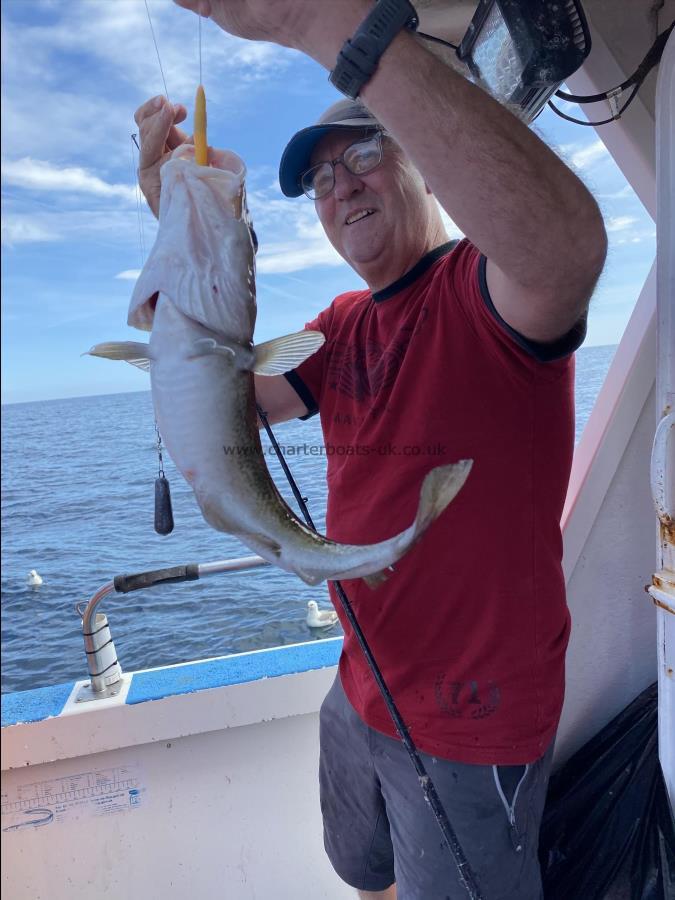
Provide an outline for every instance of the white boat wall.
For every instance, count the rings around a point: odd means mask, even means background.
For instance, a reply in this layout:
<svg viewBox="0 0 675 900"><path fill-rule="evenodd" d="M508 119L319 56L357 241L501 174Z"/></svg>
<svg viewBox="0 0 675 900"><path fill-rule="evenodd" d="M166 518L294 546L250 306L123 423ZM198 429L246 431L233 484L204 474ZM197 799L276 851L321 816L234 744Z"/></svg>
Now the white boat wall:
<svg viewBox="0 0 675 900"><path fill-rule="evenodd" d="M84 681L3 696L2 753L2 886L9 900L61 900L187 898L236 900L355 897L334 874L323 851L317 779L319 706L335 675L341 640L331 639L122 675L119 693L106 699L78 702ZM672 34L657 75L653 71L623 118L597 132L657 224L658 260L644 286L576 453L564 518L564 563L573 627L568 657L566 698L556 749L558 767L650 684L659 679L660 756L672 804L675 799L675 431L673 424L675 332L675 236L672 223L675 191L675 40ZM620 83L631 74L656 37L675 17L675 0L584 0L594 46L585 66L566 83L575 94L594 94ZM445 37L460 39L477 3L459 2ZM438 21L441 0L419 3L430 23ZM103 604L114 631L115 597ZM588 115L606 114L606 105L596 104Z"/></svg>

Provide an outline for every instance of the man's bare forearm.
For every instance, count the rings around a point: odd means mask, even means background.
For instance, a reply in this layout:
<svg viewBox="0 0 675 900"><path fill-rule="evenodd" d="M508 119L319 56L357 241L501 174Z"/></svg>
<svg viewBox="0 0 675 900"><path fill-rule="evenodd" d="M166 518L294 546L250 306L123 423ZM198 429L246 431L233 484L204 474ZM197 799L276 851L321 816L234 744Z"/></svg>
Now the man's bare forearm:
<svg viewBox="0 0 675 900"><path fill-rule="evenodd" d="M389 128L419 168L438 201L465 235L501 270L524 287L540 290L549 283L567 282L570 288L585 293L600 273L605 252L605 234L597 204L582 182L532 131L500 104L431 55L409 35L401 35L382 59L377 75L365 89L363 98L384 125ZM571 268L579 270L579 284L570 286Z"/></svg>
<svg viewBox="0 0 675 900"><path fill-rule="evenodd" d="M507 110L436 57L413 35L405 31L398 34L381 58L374 74L361 91L363 100L417 166L444 209L467 236L488 258L488 281L495 305L510 324L534 339L551 340L565 332L584 310L604 261L607 239L597 205L581 181L535 134ZM303 51L329 70L334 68L339 50L373 8L372 0L239 0L176 0L178 4L210 16L226 31L253 40L269 40Z"/></svg>
<svg viewBox="0 0 675 900"><path fill-rule="evenodd" d="M456 224L505 276L532 293L550 292L556 303L583 309L605 260L606 238L598 205L578 177L526 126L509 111L432 54L411 34L403 32L394 40L381 59L376 72L362 90L362 99L415 163L438 200ZM311 56L331 69L344 38L349 37L371 4L350 3L354 21L344 25L342 31L326 28L313 37Z"/></svg>

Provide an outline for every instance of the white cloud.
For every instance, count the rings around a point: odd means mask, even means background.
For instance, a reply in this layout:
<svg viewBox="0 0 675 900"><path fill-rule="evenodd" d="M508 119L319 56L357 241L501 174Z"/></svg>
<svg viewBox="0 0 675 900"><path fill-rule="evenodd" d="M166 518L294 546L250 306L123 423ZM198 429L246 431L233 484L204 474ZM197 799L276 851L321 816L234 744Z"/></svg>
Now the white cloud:
<svg viewBox="0 0 675 900"><path fill-rule="evenodd" d="M635 195L633 188L630 184L626 184L623 188L609 193L599 193L595 195L602 200L620 200L634 197Z"/></svg>
<svg viewBox="0 0 675 900"><path fill-rule="evenodd" d="M256 262L257 270L262 274L273 274L288 273L321 266L338 266L344 262L329 242L317 217L312 204L302 198L292 200L279 198L278 186L276 189L264 189L249 191L248 196L249 206L260 247Z"/></svg>
<svg viewBox="0 0 675 900"><path fill-rule="evenodd" d="M54 83L60 80L58 70L50 66L54 54L73 54L91 58L96 68L122 79L146 96L164 92L163 72L169 97L175 102L193 96L199 73L198 17L164 0L148 0L152 29L142 0L90 0L86 2L58 5L58 20L44 24L15 26L11 21L7 26L7 44L13 49L7 64L11 75L39 76ZM243 87L247 80L274 71L276 75L291 62L291 51L272 44L253 43L225 33L210 20L202 20L202 54L203 68L210 91L224 96ZM88 87L81 83L73 86L79 94Z"/></svg>
<svg viewBox="0 0 675 900"><path fill-rule="evenodd" d="M129 280L136 281L140 275L141 269L131 269L122 271L115 275L115 279L124 280Z"/></svg>
<svg viewBox="0 0 675 900"><path fill-rule="evenodd" d="M138 130L133 118L134 110L148 98L164 92L164 85L143 0L70 0L41 7L35 0L19 0L32 8L33 15L20 23L3 14L2 153L14 159L25 156L94 169L101 173L106 169L115 170L115 182L125 177L131 165L131 133ZM224 122L235 121L243 105L249 110L260 94L257 84L266 85L271 71L277 79L294 61L295 52L272 44L254 43L227 35L212 22L203 19L202 44L203 75L210 109ZM170 99L191 107L199 78L198 17L166 0L147 0Z"/></svg>
<svg viewBox="0 0 675 900"><path fill-rule="evenodd" d="M632 236L620 238L615 242L616 246L631 244L640 244L648 241L653 245L655 244L656 236L656 231L644 231L640 233Z"/></svg>
<svg viewBox="0 0 675 900"><path fill-rule="evenodd" d="M610 238L610 253L614 252L613 247L622 246L628 244L639 244L646 242L655 243L656 232L652 223L631 215L622 215L620 216L608 217L605 221L605 226Z"/></svg>
<svg viewBox="0 0 675 900"><path fill-rule="evenodd" d="M131 133L137 130L133 117L135 102L128 99L124 102L102 101L103 86L97 95L88 96L83 89L79 94L37 81L18 84L5 84L2 94L3 119L2 154L14 158L26 156L52 160L83 162L88 166L100 163L101 167L113 165L123 167L124 177L131 176ZM93 90L95 86L93 79L89 89Z"/></svg>
<svg viewBox="0 0 675 900"><path fill-rule="evenodd" d="M13 216L9 218L4 216L1 226L1 235L2 245L13 246L17 244L58 241L62 238L59 234L30 216Z"/></svg>
<svg viewBox="0 0 675 900"><path fill-rule="evenodd" d="M105 208L77 208L73 209L55 209L29 214L17 213L10 209L3 212L2 243L37 243L47 241L85 241L94 253L95 243L101 242L108 248L113 244L126 246L132 255L130 263L136 262L140 253L140 241L136 211ZM151 246L156 229L155 220L147 214L145 228L145 245Z"/></svg>
<svg viewBox="0 0 675 900"><path fill-rule="evenodd" d="M611 158L609 153L603 142L599 138L592 143L586 146L574 145L566 145L561 148L563 156L568 159L573 167L579 170L587 169L594 165L601 160L604 162Z"/></svg>
<svg viewBox="0 0 675 900"><path fill-rule="evenodd" d="M107 198L119 197L131 203L136 203L136 188L128 185L110 184L85 169L78 167L58 167L46 161L34 160L28 157L17 160L4 162L2 169L5 182L22 188L41 191L51 191L84 193Z"/></svg>
<svg viewBox="0 0 675 900"><path fill-rule="evenodd" d="M340 266L344 261L326 239L322 241L314 239L285 243L281 242L271 244L261 251L256 261L256 268L262 274L282 274L299 271L318 266Z"/></svg>
<svg viewBox="0 0 675 900"><path fill-rule="evenodd" d="M617 232L622 231L636 224L637 220L636 217L625 215L623 216L610 217L605 222L606 232Z"/></svg>

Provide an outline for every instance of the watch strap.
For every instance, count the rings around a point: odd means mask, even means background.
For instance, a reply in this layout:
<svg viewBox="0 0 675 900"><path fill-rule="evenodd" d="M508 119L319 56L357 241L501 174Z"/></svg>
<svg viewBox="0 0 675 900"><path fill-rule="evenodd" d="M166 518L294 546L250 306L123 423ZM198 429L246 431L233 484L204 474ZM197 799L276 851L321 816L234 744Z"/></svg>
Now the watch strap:
<svg viewBox="0 0 675 900"><path fill-rule="evenodd" d="M329 79L336 88L351 99L356 99L362 87L373 75L381 57L396 35L404 28L413 30L417 27L418 21L416 10L408 0L378 0L375 6L359 26L353 37L345 42L339 53L335 67L330 74Z"/></svg>

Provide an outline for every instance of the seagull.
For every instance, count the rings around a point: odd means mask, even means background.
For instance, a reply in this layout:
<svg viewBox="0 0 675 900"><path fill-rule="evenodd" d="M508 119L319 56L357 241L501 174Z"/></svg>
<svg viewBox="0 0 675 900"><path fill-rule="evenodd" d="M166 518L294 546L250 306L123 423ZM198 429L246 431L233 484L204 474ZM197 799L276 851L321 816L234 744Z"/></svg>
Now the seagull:
<svg viewBox="0 0 675 900"><path fill-rule="evenodd" d="M311 628L324 628L334 625L338 620L337 613L332 609L324 609L320 610L316 601L310 600L308 603L308 611L306 621L307 625Z"/></svg>
<svg viewBox="0 0 675 900"><path fill-rule="evenodd" d="M41 586L43 583L43 579L34 568L29 573L27 577L27 582L28 586L35 587Z"/></svg>

